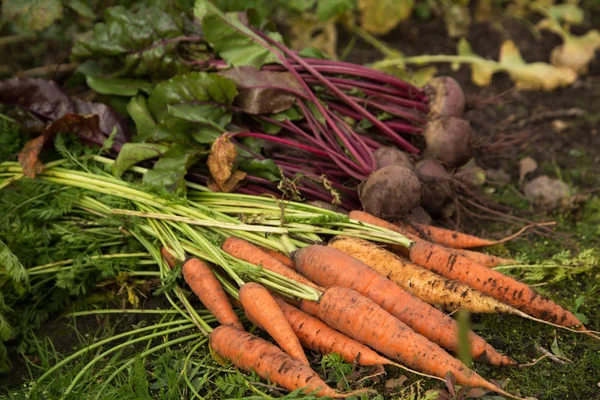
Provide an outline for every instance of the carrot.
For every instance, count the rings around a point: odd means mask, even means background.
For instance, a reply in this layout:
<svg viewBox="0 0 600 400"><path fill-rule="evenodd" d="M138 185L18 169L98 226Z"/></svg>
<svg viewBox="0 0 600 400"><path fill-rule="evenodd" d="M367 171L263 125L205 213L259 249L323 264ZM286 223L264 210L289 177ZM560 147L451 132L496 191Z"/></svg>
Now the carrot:
<svg viewBox="0 0 600 400"><path fill-rule="evenodd" d="M452 252L459 254L473 261L490 268L500 265L509 264L516 264L515 260L504 258L499 257L487 254L469 250L463 249L452 249Z"/></svg>
<svg viewBox="0 0 600 400"><path fill-rule="evenodd" d="M404 231L397 225L387 221L374 216L368 213L362 211L354 210L349 213L349 218L365 223L378 226L401 234L414 241L419 240L419 236L415 233ZM409 249L406 247L398 245L389 245L388 247L395 252L404 256L409 256Z"/></svg>
<svg viewBox="0 0 600 400"><path fill-rule="evenodd" d="M430 225L416 224L415 226L426 235L425 239L447 247L461 249L467 248L488 246L496 243L496 241L481 238L471 235Z"/></svg>
<svg viewBox="0 0 600 400"><path fill-rule="evenodd" d="M374 243L360 239L349 237L338 236L329 241L328 246L340 250L364 263L417 297L431 304L438 305L448 310L465 309L475 313L508 313L523 316L521 312L489 296L484 295L464 284L444 278L403 258L397 256Z"/></svg>
<svg viewBox="0 0 600 400"><path fill-rule="evenodd" d="M475 262L461 255L452 252L440 246L424 241L417 241L410 246L410 259L417 264L443 276L462 282L483 293L491 296L537 318L567 327L577 327L579 331L585 329L577 317L552 301L541 296L525 284Z"/></svg>
<svg viewBox="0 0 600 400"><path fill-rule="evenodd" d="M360 261L334 248L316 245L313 245L294 251L293 258L298 271L313 281L326 287L339 286L353 289L370 299L418 333L428 338L443 347L452 351L458 351L458 326L455 320L422 300L414 296L387 278ZM508 357L502 355L475 333L470 330L469 337L471 354L477 360L495 365L513 365L517 363Z"/></svg>
<svg viewBox="0 0 600 400"><path fill-rule="evenodd" d="M326 290L317 303L305 300L301 301L301 309L306 312L311 313L331 327L405 365L428 374L444 378L449 371L454 375L458 383L465 386L485 388L512 398L517 398L489 382L471 370L461 362L447 353L437 345L426 338L416 333L405 324L393 316L368 298L353 290L340 287L331 287Z"/></svg>
<svg viewBox="0 0 600 400"><path fill-rule="evenodd" d="M272 344L249 333L227 326L219 326L210 333L209 338L210 348L220 356L230 361L237 367L246 372L255 371L261 378L274 383L290 391L304 388L306 393L314 392L318 396L327 396L335 398L342 398L350 394L340 394L331 388L307 365L291 357Z"/></svg>
<svg viewBox="0 0 600 400"><path fill-rule="evenodd" d="M294 358L309 366L309 362L300 343L298 338L292 329L283 312L267 289L257 283L251 282L242 286L239 291L239 297L246 314L249 320L263 329L268 332L284 351Z"/></svg>
<svg viewBox="0 0 600 400"><path fill-rule="evenodd" d="M394 224L362 211L350 211L349 217L356 220L392 230L405 236L412 240L417 241L425 238L418 231L406 224L398 225L400 224ZM491 267L503 264L508 264L513 262L513 260L501 258L485 254L463 249L451 249L451 251L471 259L476 262L481 263L487 266ZM389 245L388 248L395 253L408 257L409 255L409 251L406 247L394 245Z"/></svg>
<svg viewBox="0 0 600 400"><path fill-rule="evenodd" d="M232 237L228 237L222 244L222 250L234 257L277 273L288 278L316 289L323 292L323 289L296 272L268 254L256 246L242 239Z"/></svg>
<svg viewBox="0 0 600 400"><path fill-rule="evenodd" d="M175 267L179 261L164 247L162 247L161 250L161 255L167 263L171 269Z"/></svg>
<svg viewBox="0 0 600 400"><path fill-rule="evenodd" d="M241 330L245 330L243 326L229 301L228 297L222 286L208 265L202 261L196 258L192 258L182 266L182 273L185 281L202 303L215 317L222 325L231 325ZM176 261L163 246L161 253L169 265L173 266Z"/></svg>
<svg viewBox="0 0 600 400"><path fill-rule="evenodd" d="M262 246L256 246L260 249L289 268L293 268L294 267L293 262L288 256L280 252L273 250L267 248Z"/></svg>
<svg viewBox="0 0 600 400"><path fill-rule="evenodd" d="M304 312L293 306L288 304L282 299L278 297L274 297L276 302L280 307L303 347L313 350L321 354L337 353L343 357L345 361L352 363L358 360L359 364L364 366L385 365L397 365L397 364L383 357L364 345L333 329L318 319Z"/></svg>

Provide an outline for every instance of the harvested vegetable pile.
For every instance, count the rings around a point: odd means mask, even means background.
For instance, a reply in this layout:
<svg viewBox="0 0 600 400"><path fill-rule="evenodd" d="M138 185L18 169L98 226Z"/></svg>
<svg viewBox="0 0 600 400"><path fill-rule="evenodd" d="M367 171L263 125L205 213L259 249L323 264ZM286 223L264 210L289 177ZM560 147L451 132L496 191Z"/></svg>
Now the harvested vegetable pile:
<svg viewBox="0 0 600 400"><path fill-rule="evenodd" d="M314 48L291 49L275 28L276 12L258 7L244 13L222 11L210 1L198 0L192 4L115 6L107 9L103 20L77 39L71 52L74 72L68 85L18 76L0 82L0 101L11 115L0 114L1 143L11 142L0 164L0 371L12 368L9 354L22 353L33 371L27 398L115 398L169 396L170 385L185 385L186 396L201 398L283 395L287 398L382 398L381 376L406 373L429 388L444 382L448 389L427 391L424 398L522 398L535 392L494 380L509 369L526 368L549 356L555 362L570 362L555 345L535 361L470 325L469 314L486 314L500 322L504 315L547 328L572 335L579 346L597 347L600 335L589 320L561 294L549 297L505 271L566 270L556 280L590 271L599 264L594 251L535 264L480 252L512 240L530 227L547 234L546 224L531 224L501 240L486 239L432 225L432 218L469 204L521 224L529 222L493 205L475 190L485 175L472 158L478 150L504 150L523 140L522 136L480 137L463 114L466 98L458 82L450 77L429 78L426 85L412 83L375 69L337 59ZM69 314L73 317L108 314L156 314L161 319L96 338L80 350L63 355L38 340L34 330L51 317L72 307L83 310ZM500 62L481 61L474 55L447 56L447 60L473 62L473 73L506 71L522 89L563 86L586 67L528 65L522 60L506 65L512 49L505 42ZM168 351L190 351L165 363L156 383L149 388L145 368L149 356L167 359ZM552 54L558 64L574 37L558 23L563 14L539 25L563 34L564 45ZM379 47L366 5L360 2L362 28L342 23ZM132 309L96 309L94 297L116 292ZM392 53L378 65L388 71L413 63L411 58ZM534 66L557 75L554 86L535 76ZM159 299L156 309L141 308L142 298ZM32 346L53 356L29 360ZM76 372L66 381L59 381L60 372L69 368ZM85 83L92 91L76 93ZM522 179L536 168L521 170Z"/></svg>
<svg viewBox="0 0 600 400"><path fill-rule="evenodd" d="M113 226L113 243L102 242L85 261L59 260L55 254L43 265L30 265L38 260L28 248L17 251L3 288L18 295L10 300L11 309L31 300L48 285L68 288L66 295L83 290L86 282L75 283L84 275L93 282L118 271L101 269L101 275L83 273L93 261L133 257L146 259L154 268L147 272L138 269L148 263L131 263L125 271L134 275L159 274L163 284L162 289L181 316L208 337L213 351L246 372L253 371L290 391L301 389L339 398L350 394L333 392L310 367L302 346L321 352L339 351L344 359L366 366L385 364L405 368L443 380L449 372L460 385L484 388L510 397L519 398L487 381L447 352L467 351L468 359L499 366L517 364L512 358L501 354L473 332L466 332L468 340L460 340L461 329L455 320L432 306L441 305L448 309L468 309L478 312L506 312L598 338L571 313L521 283L455 252L452 247L444 247L408 233L404 237L401 228L357 210L346 215L299 203L287 202L283 214L277 199L236 194L212 193L205 187L187 181L187 200L147 193L140 184L148 170L135 166L124 181L109 174L116 162L96 155L76 155L66 152L67 158L47 163L34 180L29 180L18 162L1 163L4 198L26 196L28 192L42 187L46 192L32 198L58 193L55 201L64 202L50 213L22 214L43 223L46 229L73 232L77 237L90 235L103 225ZM180 275L222 326L215 331L193 307L176 280ZM227 295L238 301L248 320L264 329L283 350L243 331L244 326L236 314ZM295 324L292 315L310 320L312 324L325 323L328 328L306 332L303 324ZM141 253L113 254L130 241ZM12 207L4 216L12 226L22 223ZM396 278L408 268L423 271L411 273L408 284ZM362 240L359 253L343 245L350 240ZM292 256L275 258L257 245ZM4 245L8 254L22 238L18 236ZM389 270L383 275L376 265L385 259ZM407 259L389 252L369 241L406 255ZM76 378L64 392L70 394L79 382ZM60 366L61 362L38 379L39 383ZM460 289L457 301L445 302L439 299L451 298ZM364 345L383 354L387 359L365 350ZM470 247L464 239L450 245ZM322 243L333 236L328 247L309 243ZM435 241L434 227L425 229ZM97 358L85 366L83 371L92 368ZM17 317L9 313L4 319L8 321ZM284 305L284 300L300 308ZM334 344L343 339L348 345Z"/></svg>

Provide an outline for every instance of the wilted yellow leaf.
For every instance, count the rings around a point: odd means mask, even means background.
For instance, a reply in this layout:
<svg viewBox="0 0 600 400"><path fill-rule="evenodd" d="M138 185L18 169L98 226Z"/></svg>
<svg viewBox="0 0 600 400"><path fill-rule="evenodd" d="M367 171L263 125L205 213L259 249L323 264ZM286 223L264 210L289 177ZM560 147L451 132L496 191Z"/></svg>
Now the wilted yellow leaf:
<svg viewBox="0 0 600 400"><path fill-rule="evenodd" d="M565 40L563 44L553 49L550 60L552 65L559 67L568 67L580 75L587 73L589 63L594 59L596 50L600 49L600 32L596 30L591 30L584 35L578 37L572 36L568 36Z"/></svg>
<svg viewBox="0 0 600 400"><path fill-rule="evenodd" d="M411 14L414 4L414 0L358 0L358 8L360 12L360 19L362 28L373 34L382 35L387 33L397 26L400 22L407 19Z"/></svg>
<svg viewBox="0 0 600 400"><path fill-rule="evenodd" d="M510 41L505 41L501 47L500 52L499 63L503 70L507 72L516 85L517 89L528 90L535 90L542 89L548 91L554 90L559 87L567 86L574 82L577 78L577 74L569 68L563 67L556 67L550 64L539 62L528 64L524 61L514 42Z"/></svg>
<svg viewBox="0 0 600 400"><path fill-rule="evenodd" d="M497 69L493 65L493 63L489 63L484 59L473 52L470 44L466 39L462 38L459 42L457 48L457 55L473 58L475 62L471 65L472 74L471 75L472 82L481 87L489 86L491 83L493 75Z"/></svg>
<svg viewBox="0 0 600 400"><path fill-rule="evenodd" d="M309 14L305 14L292 19L289 24L290 28L289 34L291 47L295 50L299 51L306 48L313 47L333 58L337 58L336 52L337 42L337 31L334 18L326 21L319 21L315 15Z"/></svg>

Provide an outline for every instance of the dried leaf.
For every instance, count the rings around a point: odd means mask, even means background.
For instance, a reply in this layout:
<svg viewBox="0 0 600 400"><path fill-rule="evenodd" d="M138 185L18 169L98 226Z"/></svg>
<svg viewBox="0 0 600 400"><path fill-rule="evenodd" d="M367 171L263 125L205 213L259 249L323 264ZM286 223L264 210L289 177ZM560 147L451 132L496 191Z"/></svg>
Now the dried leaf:
<svg viewBox="0 0 600 400"><path fill-rule="evenodd" d="M40 136L26 143L21 151L18 155L18 160L23 169L23 171L28 178L34 178L35 176L43 171L43 163L39 160L39 156L46 142L44 135L40 135Z"/></svg>
<svg viewBox="0 0 600 400"><path fill-rule="evenodd" d="M492 77L496 70L491 64L487 63L475 63L471 65L472 73L471 79L476 85L484 87L491 85ZM462 56L472 57L476 61L482 58L473 52L470 43L466 39L462 38L459 42L457 48L457 55Z"/></svg>
<svg viewBox="0 0 600 400"><path fill-rule="evenodd" d="M381 35L388 33L402 21L406 20L410 15L414 6L414 0L358 0L358 7L360 15L361 26L367 31L374 34Z"/></svg>
<svg viewBox="0 0 600 400"><path fill-rule="evenodd" d="M211 176L210 175L207 179L207 184L206 186L213 192L221 192L221 190L219 186Z"/></svg>
<svg viewBox="0 0 600 400"><path fill-rule="evenodd" d="M301 16L290 19L290 30L289 34L291 47L295 50L299 51L306 48L314 48L332 58L337 58L336 47L337 49L337 31L335 23L335 19L331 19L323 21L319 20L315 15L309 14L305 14Z"/></svg>
<svg viewBox="0 0 600 400"><path fill-rule="evenodd" d="M48 121L55 121L68 114L79 114L88 115L93 114L98 116L99 130L93 130L93 136L89 130L82 130L81 133L70 131L90 144L102 146L115 127L117 130L111 150L119 151L122 145L129 140L129 134L123 119L115 110L105 104L88 102L71 98L62 91L55 82L41 79L11 78L0 83L0 103L8 104L20 107L27 110Z"/></svg>
<svg viewBox="0 0 600 400"><path fill-rule="evenodd" d="M600 49L600 32L596 30L592 30L579 37L571 35L567 36L563 44L553 49L551 53L551 64L557 67L566 67L571 69L579 75L587 73L589 64L595 57L596 51Z"/></svg>
<svg viewBox="0 0 600 400"><path fill-rule="evenodd" d="M72 133L83 139L89 139L89 141L94 142L104 137L99 126L99 118L97 115L85 116L77 114L70 114L70 113L53 122L47 126L42 135L26 143L18 157L19 162L23 168L23 171L27 177L32 178L43 171L43 165L39 157L44 146L49 142L51 142L58 133Z"/></svg>
<svg viewBox="0 0 600 400"><path fill-rule="evenodd" d="M222 135L213 142L210 153L208 157L207 163L209 170L219 187L222 187L229 179L232 175L233 165L237 156L237 152L235 146L226 135Z"/></svg>
<svg viewBox="0 0 600 400"><path fill-rule="evenodd" d="M395 391L403 386L404 384L408 379L405 375L401 375L400 377L386 380L385 385L385 387L386 391L391 392Z"/></svg>
<svg viewBox="0 0 600 400"><path fill-rule="evenodd" d="M278 113L289 109L294 103L296 99L296 95L291 92L303 92L303 88L294 76L288 72L261 71L249 66L243 66L226 70L218 73L234 81L238 90L238 94L235 98L234 103L242 108L244 112L251 114L259 114Z"/></svg>
<svg viewBox="0 0 600 400"><path fill-rule="evenodd" d="M246 172L244 172L240 170L236 170L230 177L229 179L220 185L220 188L222 192L233 192L238 186L246 177L247 176Z"/></svg>
<svg viewBox="0 0 600 400"><path fill-rule="evenodd" d="M522 57L514 42L510 41L505 41L501 47L500 52L499 62L501 66L509 75L516 85L517 89L530 90L536 90L541 89L549 91L572 84L577 78L577 74L569 68L563 67L556 67L546 63L538 62L527 64Z"/></svg>
<svg viewBox="0 0 600 400"><path fill-rule="evenodd" d="M533 172L537 169L538 165L536 161L531 157L526 157L519 161L519 184L522 184L526 175Z"/></svg>

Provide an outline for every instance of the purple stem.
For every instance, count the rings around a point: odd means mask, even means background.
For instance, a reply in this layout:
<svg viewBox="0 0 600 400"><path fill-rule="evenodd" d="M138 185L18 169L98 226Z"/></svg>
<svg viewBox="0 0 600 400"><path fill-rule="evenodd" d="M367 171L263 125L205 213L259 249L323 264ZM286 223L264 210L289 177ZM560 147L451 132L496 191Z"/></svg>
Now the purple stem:
<svg viewBox="0 0 600 400"><path fill-rule="evenodd" d="M345 106L338 103L330 102L329 107L337 111L342 114L359 121L363 119L361 115L351 110ZM383 123L387 125L391 128L403 133L416 134L422 132L422 129L409 124L396 124L390 125L388 121L383 121Z"/></svg>
<svg viewBox="0 0 600 400"><path fill-rule="evenodd" d="M303 80L286 57L278 52L276 48L287 54L292 51L287 48L256 29L250 28L252 31L272 46L266 45L264 46L274 53L280 60L287 69L297 78L299 83L303 86L304 90L311 96L311 100L343 143L348 150L355 158L359 164L364 165L366 162L347 141L345 136L331 119L323 106L322 106L317 97L310 89L308 85Z"/></svg>
<svg viewBox="0 0 600 400"><path fill-rule="evenodd" d="M401 106L392 104L385 104L375 100L374 98L363 98L351 96L350 97L358 103L363 103L365 108L370 106L374 108L404 119L415 122L422 125L426 123L426 120L416 115L412 112Z"/></svg>
<svg viewBox="0 0 600 400"><path fill-rule="evenodd" d="M424 94L422 90L409 83L391 75L383 73L383 72L361 65L343 61L309 58L303 58L308 62L316 66L320 65L337 66L342 66L363 71L378 77L378 80L385 81L392 86L405 89L410 92L415 93Z"/></svg>
<svg viewBox="0 0 600 400"><path fill-rule="evenodd" d="M353 109L361 114L378 128L395 141L408 152L419 154L419 150L414 146L404 139L395 134L395 132L389 128L366 110L355 102L330 82L314 68L293 52L267 36L258 31L254 30L254 32L295 60L320 81L324 85L329 89L339 98L348 104ZM323 108L317 101L316 105L321 108ZM327 118L326 112L321 111L325 116Z"/></svg>
<svg viewBox="0 0 600 400"><path fill-rule="evenodd" d="M397 97L420 104L427 107L427 102L422 99L412 99L408 92L392 87L360 80L337 77L327 77L331 82L339 86L342 85L346 86L350 88L355 88L373 91L380 94L385 94ZM307 79L316 80L307 74Z"/></svg>
<svg viewBox="0 0 600 400"><path fill-rule="evenodd" d="M240 132L231 134L231 136L236 137L254 137L272 141L275 142L284 144L291 147L295 147L324 157L328 157L328 153L324 151L300 144L300 143L286 139L267 134L252 132Z"/></svg>
<svg viewBox="0 0 600 400"><path fill-rule="evenodd" d="M384 121L384 123L392 129L406 133L413 134L419 134L423 132L423 128L413 126L404 122L405 121L392 120L388 120L390 121Z"/></svg>
<svg viewBox="0 0 600 400"><path fill-rule="evenodd" d="M301 65L292 65L292 68L297 71L316 71L324 73L354 76L370 80L382 84L386 84L399 89L406 91L406 87L397 83L396 79L389 79L390 77L384 74L377 74L370 70L362 70L352 63L353 67L333 65L318 65L312 66L305 62L302 58L298 57L302 62L297 63ZM409 91L405 96L416 99L426 99L426 95L418 90L413 91ZM265 66L263 69L277 71L282 69L278 66Z"/></svg>

